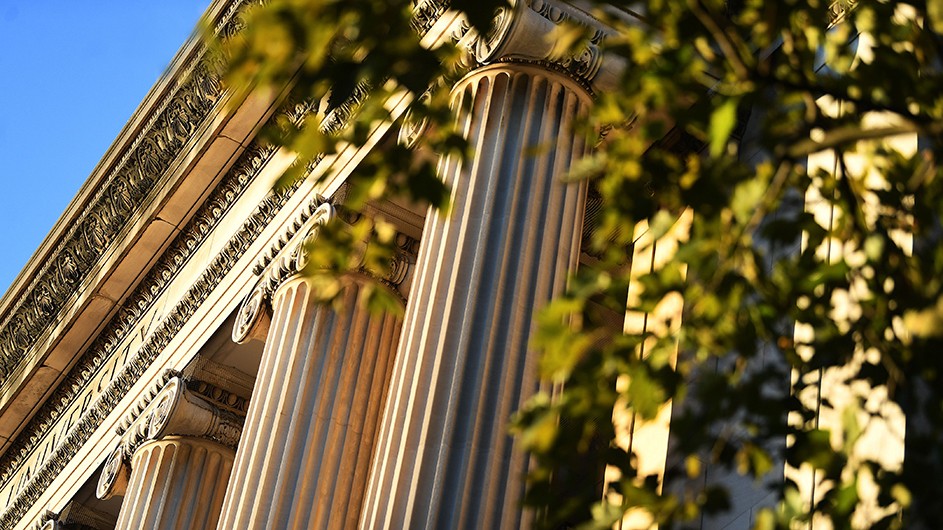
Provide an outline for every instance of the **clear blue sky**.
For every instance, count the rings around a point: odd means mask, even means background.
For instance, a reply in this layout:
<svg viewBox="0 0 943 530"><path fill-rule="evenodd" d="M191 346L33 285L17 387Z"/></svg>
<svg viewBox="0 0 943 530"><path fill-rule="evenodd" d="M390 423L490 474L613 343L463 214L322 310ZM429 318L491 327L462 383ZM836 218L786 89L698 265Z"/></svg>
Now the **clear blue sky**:
<svg viewBox="0 0 943 530"><path fill-rule="evenodd" d="M5 292L82 185L143 98L159 78L194 27L211 0L0 0L0 246L0 293Z"/></svg>

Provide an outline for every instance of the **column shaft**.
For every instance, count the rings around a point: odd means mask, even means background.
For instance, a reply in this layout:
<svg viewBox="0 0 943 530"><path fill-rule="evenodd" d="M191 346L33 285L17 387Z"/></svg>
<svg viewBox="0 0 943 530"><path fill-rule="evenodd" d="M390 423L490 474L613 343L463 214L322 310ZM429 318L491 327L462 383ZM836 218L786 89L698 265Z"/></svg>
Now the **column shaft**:
<svg viewBox="0 0 943 530"><path fill-rule="evenodd" d="M273 316L235 463L235 468L220 522L219 529L352 528L358 520L381 407L391 367L391 356L400 327L395 316L374 315L357 306L358 286L348 286L340 313L318 303L306 277L297 277L286 282L274 293Z"/></svg>
<svg viewBox="0 0 943 530"><path fill-rule="evenodd" d="M563 289L568 275L577 265L585 196L585 183L564 184L561 179L573 161L586 153L587 145L572 129L574 118L588 110L590 95L569 77L534 66L507 64L482 68L463 79L453 90L453 107L475 153L467 163L449 157L440 164L442 175L452 190L452 212L447 216L428 213L385 410L361 526L365 528L519 528L526 525L520 506L528 458L515 445L505 429L512 413L538 388L536 356L528 347L535 312Z"/></svg>
<svg viewBox="0 0 943 530"><path fill-rule="evenodd" d="M226 485L231 472L234 455L233 450L215 442L199 438L168 436L161 440L148 442L138 448L133 457L132 470L126 495L118 519L117 530L134 530L143 529L156 530L215 529L218 520Z"/></svg>

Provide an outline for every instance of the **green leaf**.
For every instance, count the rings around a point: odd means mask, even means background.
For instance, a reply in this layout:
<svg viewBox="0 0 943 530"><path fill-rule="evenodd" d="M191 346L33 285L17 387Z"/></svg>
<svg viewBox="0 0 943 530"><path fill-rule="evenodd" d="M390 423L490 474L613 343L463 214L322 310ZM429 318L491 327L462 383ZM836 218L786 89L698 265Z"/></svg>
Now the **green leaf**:
<svg viewBox="0 0 943 530"><path fill-rule="evenodd" d="M764 195L766 190L766 183L759 179L751 179L739 183L734 190L731 204L735 217L739 223L746 224L753 215Z"/></svg>
<svg viewBox="0 0 943 530"><path fill-rule="evenodd" d="M943 30L943 0L927 0L927 13L934 27L937 32Z"/></svg>
<svg viewBox="0 0 943 530"><path fill-rule="evenodd" d="M724 152L730 135L736 126L738 98L729 98L719 105L712 113L710 117L709 132L710 154L714 157L720 157Z"/></svg>

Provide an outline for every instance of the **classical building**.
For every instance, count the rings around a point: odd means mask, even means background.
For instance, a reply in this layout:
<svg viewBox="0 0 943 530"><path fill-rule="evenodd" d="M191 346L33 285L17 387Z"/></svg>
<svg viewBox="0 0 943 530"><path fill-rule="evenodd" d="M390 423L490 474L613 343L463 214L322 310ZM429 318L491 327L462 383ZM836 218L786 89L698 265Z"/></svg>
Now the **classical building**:
<svg viewBox="0 0 943 530"><path fill-rule="evenodd" d="M380 149L400 133L399 123L378 124L364 149L349 149L314 162L309 179L276 193L272 185L294 157L256 141L260 127L276 115L296 119L310 109L285 102L282 94L254 94L236 108L230 106L199 36L185 44L0 305L0 529L58 528L516 528L527 523L519 505L526 458L506 433L505 420L536 387L533 352L527 348L534 309L562 290L567 275L579 263L586 188L557 179L588 147L569 126L592 103L592 94L618 75L591 44L582 55L552 62L544 36L563 20L594 24L586 13L562 1L520 3L487 40L469 34L463 19L434 0L416 6L414 25L426 40L464 39L478 65L454 87L453 97L461 101L479 163L460 167L446 162L443 177L452 187L454 210L448 218L388 202L374 204L363 214L382 216L397 225L400 251L383 281L402 298L404 317L372 315L354 304L360 284L346 286L344 310L323 307L314 300L308 278L300 274L319 224L339 214L347 178L368 149ZM244 1L218 0L208 10L218 33L238 31L235 17ZM326 127L344 127L350 107L344 104L327 115ZM531 159L519 155L530 145L551 142L554 148ZM406 102L388 102L400 115Z"/></svg>
<svg viewBox="0 0 943 530"><path fill-rule="evenodd" d="M534 309L562 291L568 273L588 258L580 251L587 206L586 184L564 184L558 177L589 148L570 126L617 77L622 64L600 55L595 45L606 30L574 4L556 0L520 1L485 39L468 33L467 23L438 0L422 0L415 7L414 26L428 43L452 38L467 46L476 66L451 91L475 151L473 164L442 163L442 176L452 189L453 211L448 218L393 202L372 203L364 215L381 216L397 226L399 250L382 282L400 296L404 317L373 315L353 304L361 285L355 280L344 289L342 310L318 305L308 276L297 274L316 247L318 225L340 214L348 177L366 153L416 132L397 122L377 124L366 146L317 159L310 167L311 177L275 193L272 184L294 161L293 154L264 145L255 136L272 117L300 118L311 109L285 101L285 94L254 94L234 109L210 66L206 46L198 36L185 44L0 304L0 529L61 529L520 528L529 522L519 506L527 458L506 433L506 419L536 387L535 353L527 347ZM619 436L646 454L646 470L657 473L665 467L670 409L662 422L624 427ZM594 40L577 56L552 59L546 36L564 20L595 29ZM734 481L736 514L703 526L749 528L754 507L771 501L761 489ZM218 33L234 33L244 0L216 0L207 12ZM336 107L324 120L326 128L344 127L351 106ZM554 146L530 158L520 155L535 143ZM625 330L641 325L640 315L626 315ZM407 102L391 99L387 106L402 115ZM661 256L637 260L656 266Z"/></svg>

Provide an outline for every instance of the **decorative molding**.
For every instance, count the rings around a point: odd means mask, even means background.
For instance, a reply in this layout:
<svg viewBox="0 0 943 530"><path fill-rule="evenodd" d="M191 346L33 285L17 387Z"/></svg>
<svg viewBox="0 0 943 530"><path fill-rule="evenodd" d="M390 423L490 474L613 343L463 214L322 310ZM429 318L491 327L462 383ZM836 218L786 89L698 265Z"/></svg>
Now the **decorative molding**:
<svg viewBox="0 0 943 530"><path fill-rule="evenodd" d="M238 444L245 418L230 411L219 407L189 389L187 384L180 378L174 378L164 388L155 401L155 405L149 419L147 439L154 440L173 435L205 438L217 442L234 450Z"/></svg>
<svg viewBox="0 0 943 530"><path fill-rule="evenodd" d="M0 487L4 487L13 479L26 459L43 442L44 437L113 355L169 284L275 151L271 148L252 144L246 151L136 289L63 381L35 415L0 461ZM300 182L265 198L218 253L184 295L113 377L108 386L56 443L55 447L24 481L0 515L0 528L13 527L60 473L78 450L89 438L226 275L300 186ZM368 87L360 86L350 100L329 112L322 123L322 129L331 133L344 127L357 106L367 95ZM233 6L223 18L228 22L216 25L218 33L236 23ZM66 263L59 266L68 275L77 269ZM310 169L323 159L323 154L308 163Z"/></svg>
<svg viewBox="0 0 943 530"><path fill-rule="evenodd" d="M255 339L264 341L270 324L271 303L273 295L285 281L304 272L308 264L308 255L316 245L317 235L321 226L335 219L348 224L354 223L362 215L340 207L336 208L318 196L307 205L289 227L270 247L253 268L253 273L260 277L253 289L245 298L240 306L232 333L233 341L240 344ZM401 296L399 289L407 278L418 249L418 241L401 233L396 238L397 250L391 258L387 272L382 278L374 278ZM359 267L358 272L373 278L369 272Z"/></svg>
<svg viewBox="0 0 943 530"><path fill-rule="evenodd" d="M271 296L280 284L290 277L302 271L307 263L307 252L305 248L316 235L321 226L336 217L335 207L319 198L311 200L289 227L269 248L253 268L253 272L261 277L240 306L232 334L233 341L240 344L252 339L264 340L269 322L269 311ZM291 251L278 258L290 241L294 241ZM304 228L304 234L299 238L294 238Z"/></svg>
<svg viewBox="0 0 943 530"><path fill-rule="evenodd" d="M249 403L249 399L229 390L201 379L181 375L181 378L186 382L188 390L199 395L219 409L231 412L235 414L244 416L248 409Z"/></svg>
<svg viewBox="0 0 943 530"><path fill-rule="evenodd" d="M124 341L135 331L135 327L235 202L274 152L273 148L252 144L240 158L204 204L147 275L68 375L25 428L23 432L0 460L0 484L6 484L29 454L37 447L43 436L75 401L83 389L95 378L107 359L114 355ZM271 216L281 200L271 197L261 205L272 209Z"/></svg>
<svg viewBox="0 0 943 530"><path fill-rule="evenodd" d="M146 417L145 413L149 408L154 399L168 382L174 378L179 377L180 373L176 370L165 370L152 384L148 390L146 390L132 409L125 414L115 431L119 436L124 436L131 431L131 427L136 423L139 418Z"/></svg>
<svg viewBox="0 0 943 530"><path fill-rule="evenodd" d="M256 148L238 163L156 265L108 326L30 423L0 463L0 481L8 482L25 459L39 444L43 437L98 373L107 359L114 355L123 341L199 246L216 224L228 210L271 154L272 149ZM0 516L0 527L12 526L58 473L155 359L224 276L229 271L293 193L293 188L285 193L266 197L214 259L182 298L125 364L106 389L82 416L43 464L38 467L12 503Z"/></svg>
<svg viewBox="0 0 943 530"><path fill-rule="evenodd" d="M443 14L447 11L449 2L445 0L423 0L418 2L412 13L411 26L415 31L421 35L426 34L435 24Z"/></svg>
<svg viewBox="0 0 943 530"><path fill-rule="evenodd" d="M829 26L833 26L841 23L847 14L855 8L858 2L857 0L836 0L831 3L828 10L829 22Z"/></svg>
<svg viewBox="0 0 943 530"><path fill-rule="evenodd" d="M613 31L579 9L558 0L510 0L510 6L498 9L491 29L484 34L473 31L465 24L453 36L460 46L467 50L466 66L472 68L502 62L520 62L540 65L546 68L567 73L592 93L610 89L617 84L626 67L626 61L616 56L603 54L600 45L603 39ZM567 51L561 55L559 44L556 40L559 28L564 25L573 25L589 33L588 42L580 49Z"/></svg>

